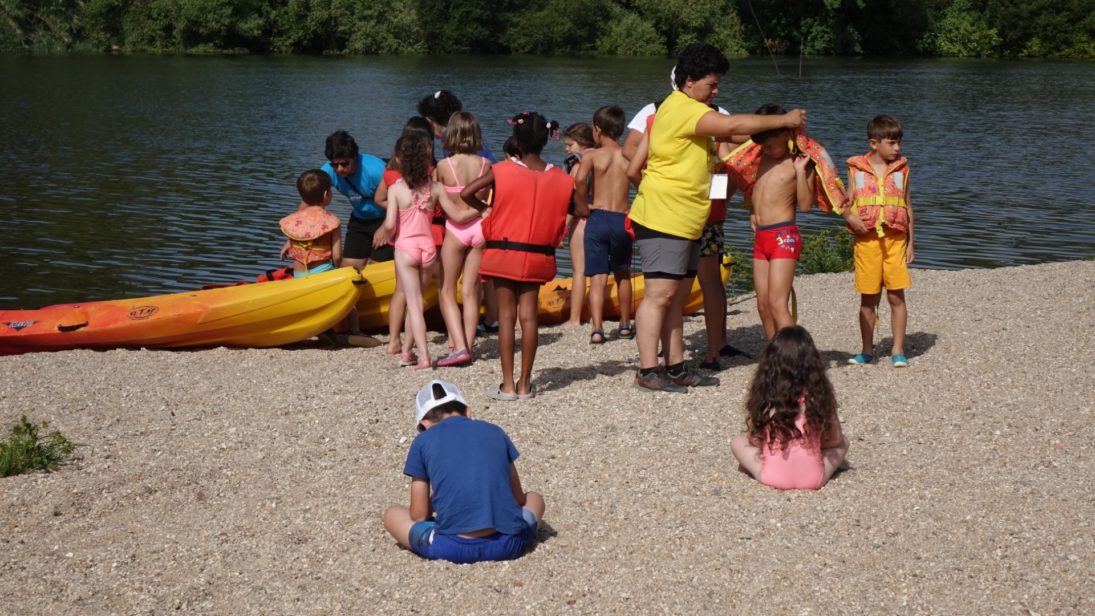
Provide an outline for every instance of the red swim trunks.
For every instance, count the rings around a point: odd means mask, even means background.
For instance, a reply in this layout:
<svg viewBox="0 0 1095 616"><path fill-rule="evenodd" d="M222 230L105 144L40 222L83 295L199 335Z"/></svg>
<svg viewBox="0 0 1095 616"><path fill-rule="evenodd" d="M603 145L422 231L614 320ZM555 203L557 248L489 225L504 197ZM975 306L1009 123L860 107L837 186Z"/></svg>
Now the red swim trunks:
<svg viewBox="0 0 1095 616"><path fill-rule="evenodd" d="M797 225L793 220L756 228L753 257L755 260L799 259L802 248L802 239Z"/></svg>

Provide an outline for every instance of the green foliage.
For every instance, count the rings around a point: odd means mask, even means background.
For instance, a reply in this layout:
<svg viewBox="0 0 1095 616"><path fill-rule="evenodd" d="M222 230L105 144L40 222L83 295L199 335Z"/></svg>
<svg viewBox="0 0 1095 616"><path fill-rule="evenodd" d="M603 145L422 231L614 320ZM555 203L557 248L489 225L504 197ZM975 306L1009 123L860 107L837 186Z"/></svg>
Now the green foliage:
<svg viewBox="0 0 1095 616"><path fill-rule="evenodd" d="M0 477L6 477L35 470L52 471L70 459L74 452L76 446L57 431L53 431L40 438L40 431L48 430L48 422L44 421L37 425L29 422L23 415L19 422L12 427L7 442L0 442Z"/></svg>
<svg viewBox="0 0 1095 616"><path fill-rule="evenodd" d="M1095 58L1095 0L801 0L791 3L780 0L335 0L0 0L0 52L67 53L71 52L393 54L504 53L637 55L675 54L688 43L706 40L731 57L773 52L793 55L914 54L977 57L1028 57Z"/></svg>
<svg viewBox="0 0 1095 616"><path fill-rule="evenodd" d="M653 25L633 12L617 7L595 43L596 52L603 55L626 56L643 56L666 55L665 39L656 31Z"/></svg>
<svg viewBox="0 0 1095 616"><path fill-rule="evenodd" d="M533 2L514 16L502 40L513 53L550 55L587 53L594 49L601 26L607 21L611 11L609 0L547 0L543 2Z"/></svg>
<svg viewBox="0 0 1095 616"><path fill-rule="evenodd" d="M922 42L922 47L933 55L948 57L989 57L994 55L1001 41L996 29L990 26L983 14L975 10L970 0L955 0L946 10L939 21L931 25Z"/></svg>
<svg viewBox="0 0 1095 616"><path fill-rule="evenodd" d="M822 230L814 233L804 238L803 249L799 262L798 273L803 274L844 272L852 271L854 264L853 256L854 242L854 236L841 228L840 230Z"/></svg>

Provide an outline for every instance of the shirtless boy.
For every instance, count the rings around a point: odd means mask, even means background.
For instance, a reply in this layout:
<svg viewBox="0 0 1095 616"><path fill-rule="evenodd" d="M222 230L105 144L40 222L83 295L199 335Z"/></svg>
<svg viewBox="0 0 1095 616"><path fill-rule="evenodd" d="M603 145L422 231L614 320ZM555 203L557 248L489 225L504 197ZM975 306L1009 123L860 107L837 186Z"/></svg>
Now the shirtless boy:
<svg viewBox="0 0 1095 616"><path fill-rule="evenodd" d="M575 214L587 217L584 240L586 276L590 279L589 301L592 327L590 344L603 344L606 340L603 323L607 278L611 271L617 282L620 316L617 338L630 339L634 337L634 329L631 323L631 310L632 290L630 276L632 241L624 226L628 204L629 182L627 174L628 160L624 157L618 140L625 129L626 116L619 106L605 106L598 109L593 116L593 131L596 148L584 155L576 176L577 186L585 186L589 175L593 174L593 204L589 203L585 191L575 190Z"/></svg>
<svg viewBox="0 0 1095 616"><path fill-rule="evenodd" d="M809 212L816 197L816 177L814 165L808 156L791 150L792 130L778 129L754 134L751 139L762 147L762 158L751 198L752 202L751 220L755 233L753 260L753 272L758 308L767 339L771 340L779 329L795 325L788 306L795 269L802 250L802 239L795 220L796 211ZM765 104L755 112L759 115L778 115L786 112L780 105Z"/></svg>

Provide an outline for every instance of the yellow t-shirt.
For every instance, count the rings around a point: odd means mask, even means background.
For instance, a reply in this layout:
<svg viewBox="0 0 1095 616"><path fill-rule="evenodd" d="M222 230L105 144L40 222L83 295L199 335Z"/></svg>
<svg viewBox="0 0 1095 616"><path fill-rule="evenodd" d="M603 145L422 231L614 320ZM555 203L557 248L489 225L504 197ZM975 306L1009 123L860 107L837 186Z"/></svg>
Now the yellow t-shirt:
<svg viewBox="0 0 1095 616"><path fill-rule="evenodd" d="M649 229L688 239L699 239L710 212L711 150L713 142L711 138L694 134L699 118L713 110L707 105L692 99L676 90L666 98L658 108L650 134L647 167L630 212L630 218Z"/></svg>

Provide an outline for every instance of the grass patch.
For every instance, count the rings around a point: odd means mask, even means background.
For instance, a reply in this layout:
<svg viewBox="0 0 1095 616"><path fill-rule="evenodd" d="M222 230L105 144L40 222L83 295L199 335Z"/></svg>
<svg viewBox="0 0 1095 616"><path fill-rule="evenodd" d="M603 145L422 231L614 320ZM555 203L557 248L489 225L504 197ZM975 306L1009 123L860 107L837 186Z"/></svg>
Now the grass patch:
<svg viewBox="0 0 1095 616"><path fill-rule="evenodd" d="M44 421L36 425L28 421L26 416L22 416L17 424L12 427L6 442L0 442L0 478L37 470L52 471L70 460L73 456L76 446L58 431L51 431L42 436L40 434L48 429L49 423Z"/></svg>

